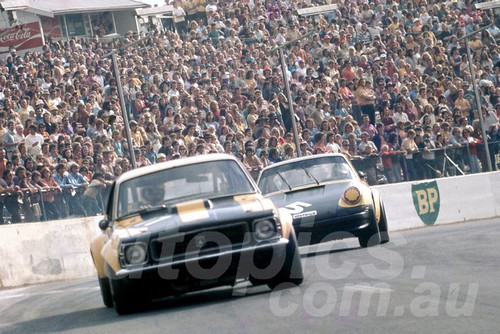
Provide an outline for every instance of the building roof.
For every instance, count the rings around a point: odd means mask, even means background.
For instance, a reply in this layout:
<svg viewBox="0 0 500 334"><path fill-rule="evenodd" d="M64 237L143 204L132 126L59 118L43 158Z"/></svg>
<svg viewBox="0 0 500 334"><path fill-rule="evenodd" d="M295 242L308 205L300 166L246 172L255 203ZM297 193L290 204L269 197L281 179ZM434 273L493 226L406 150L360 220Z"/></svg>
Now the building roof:
<svg viewBox="0 0 500 334"><path fill-rule="evenodd" d="M152 16L170 13L170 15L174 7L172 5L168 5L166 6L160 6L147 8L141 9L136 9L136 11L137 15L142 16Z"/></svg>
<svg viewBox="0 0 500 334"><path fill-rule="evenodd" d="M6 0L0 1L0 5L6 10L21 10L43 16L53 17L57 15L76 13L86 13L108 11L115 11L148 7L148 5L134 0L108 0L104 1L100 0L87 0L83 1L79 0L39 0L35 1L21 0Z"/></svg>

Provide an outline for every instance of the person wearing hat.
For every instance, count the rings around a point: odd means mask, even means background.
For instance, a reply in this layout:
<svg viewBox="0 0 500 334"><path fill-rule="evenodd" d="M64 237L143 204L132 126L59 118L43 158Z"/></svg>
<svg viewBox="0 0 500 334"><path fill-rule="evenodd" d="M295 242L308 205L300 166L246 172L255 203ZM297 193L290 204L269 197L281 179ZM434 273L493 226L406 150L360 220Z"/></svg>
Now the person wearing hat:
<svg viewBox="0 0 500 334"><path fill-rule="evenodd" d="M159 163L166 162L167 160L167 158L165 154L163 153L158 153L157 159L157 163Z"/></svg>
<svg viewBox="0 0 500 334"><path fill-rule="evenodd" d="M130 128L131 136L136 145L139 146L139 147L144 145L144 139L142 133L139 128L138 125L137 121L133 120L128 124L130 124Z"/></svg>
<svg viewBox="0 0 500 334"><path fill-rule="evenodd" d="M270 112L269 116L269 127L270 129L277 128L282 134L284 131L283 127L281 124L276 113L274 112Z"/></svg>
<svg viewBox="0 0 500 334"><path fill-rule="evenodd" d="M72 84L72 80L70 76L70 73L65 71L62 76L62 80L61 78L60 83L64 84L65 85L70 85Z"/></svg>
<svg viewBox="0 0 500 334"><path fill-rule="evenodd" d="M137 167L147 166L151 165L151 161L145 156L146 151L146 147L144 146L139 147L141 148L136 147L134 150L134 153Z"/></svg>
<svg viewBox="0 0 500 334"><path fill-rule="evenodd" d="M45 100L39 99L37 101L36 99L35 106L35 110L38 107L44 108L46 104L44 101Z"/></svg>

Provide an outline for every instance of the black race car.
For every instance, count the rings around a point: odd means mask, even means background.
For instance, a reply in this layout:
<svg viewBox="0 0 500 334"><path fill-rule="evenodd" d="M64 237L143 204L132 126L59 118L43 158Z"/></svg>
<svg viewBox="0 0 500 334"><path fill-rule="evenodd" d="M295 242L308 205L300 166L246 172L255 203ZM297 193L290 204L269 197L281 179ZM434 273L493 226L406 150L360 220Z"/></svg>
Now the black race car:
<svg viewBox="0 0 500 334"><path fill-rule="evenodd" d="M293 218L293 225L300 245L307 245L326 241L351 237L357 237L362 248L389 241L386 215L383 204L378 191L374 188L370 188L358 174L343 154L322 154L288 160L271 165L262 170L257 181L259 187L264 196L272 200L278 207L288 210Z"/></svg>

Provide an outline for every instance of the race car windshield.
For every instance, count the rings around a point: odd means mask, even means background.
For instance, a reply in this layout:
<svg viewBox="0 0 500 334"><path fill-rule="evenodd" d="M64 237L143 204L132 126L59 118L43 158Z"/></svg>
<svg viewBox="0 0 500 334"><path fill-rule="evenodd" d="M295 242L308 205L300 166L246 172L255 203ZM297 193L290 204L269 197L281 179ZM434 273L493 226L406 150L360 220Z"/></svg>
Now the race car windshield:
<svg viewBox="0 0 500 334"><path fill-rule="evenodd" d="M241 194L246 194L256 192L254 187L236 161L215 161L177 167L141 176L124 182L120 185L118 199L118 209L116 215L117 219L144 212L144 208L166 207L181 202L202 199L210 199Z"/></svg>
<svg viewBox="0 0 500 334"><path fill-rule="evenodd" d="M258 181L258 185L263 194L267 194L275 192L286 191L299 187L311 185L316 185L327 182L343 180L351 180L354 176L353 171L343 157L334 156L336 157L323 157L315 159L305 160L299 160L265 170Z"/></svg>

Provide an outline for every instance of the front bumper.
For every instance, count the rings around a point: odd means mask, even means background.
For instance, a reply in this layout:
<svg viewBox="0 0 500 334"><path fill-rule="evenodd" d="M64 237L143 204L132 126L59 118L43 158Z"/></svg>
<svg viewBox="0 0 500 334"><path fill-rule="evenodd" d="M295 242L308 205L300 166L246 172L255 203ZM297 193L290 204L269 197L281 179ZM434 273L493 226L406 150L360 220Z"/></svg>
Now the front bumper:
<svg viewBox="0 0 500 334"><path fill-rule="evenodd" d="M372 223L376 223L374 214L371 206L364 206L353 209L355 210L342 208L341 210L346 210L343 215L339 216L338 215L322 219L312 221L310 220L304 220L294 221L293 225L297 235L299 245L304 245L313 244L326 241L342 239L352 237L357 237ZM352 213L347 210L355 211Z"/></svg>
<svg viewBox="0 0 500 334"><path fill-rule="evenodd" d="M177 295L188 292L226 285L234 285L236 279L249 277L253 271L258 270L260 277L267 277L272 278L282 267L284 261L289 240L285 238L279 238L271 241L234 250L227 250L212 254L197 256L182 260L163 262L157 264L119 269L116 273L108 275L113 279L125 279L131 284L137 285L137 288L143 289L153 297L158 297L172 295ZM266 272L262 273L264 267Z"/></svg>

